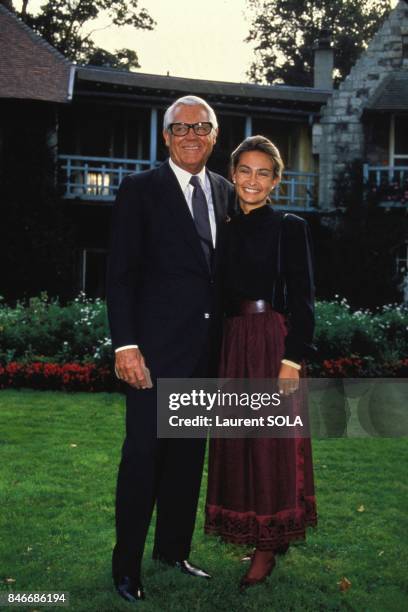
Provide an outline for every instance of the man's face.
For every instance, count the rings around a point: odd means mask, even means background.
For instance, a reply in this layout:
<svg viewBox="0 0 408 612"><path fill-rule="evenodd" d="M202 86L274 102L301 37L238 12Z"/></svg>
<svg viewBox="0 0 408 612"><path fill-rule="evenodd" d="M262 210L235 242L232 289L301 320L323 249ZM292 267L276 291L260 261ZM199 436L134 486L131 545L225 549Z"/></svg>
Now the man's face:
<svg viewBox="0 0 408 612"><path fill-rule="evenodd" d="M197 136L191 128L185 136L177 136L173 135L167 130L163 130L163 136L171 158L177 166L193 174L199 173L204 166L211 153L219 130L212 130L207 136ZM191 106L181 105L176 108L173 116L172 123L181 122L191 124L209 121L208 114L205 108L199 105Z"/></svg>

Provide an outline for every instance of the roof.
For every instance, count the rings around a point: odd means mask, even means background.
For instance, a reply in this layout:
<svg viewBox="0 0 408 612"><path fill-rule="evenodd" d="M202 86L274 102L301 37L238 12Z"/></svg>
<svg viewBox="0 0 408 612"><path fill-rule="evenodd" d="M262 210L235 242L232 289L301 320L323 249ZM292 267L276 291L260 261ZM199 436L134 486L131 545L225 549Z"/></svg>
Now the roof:
<svg viewBox="0 0 408 612"><path fill-rule="evenodd" d="M51 45L43 38L35 32L28 26L14 13L5 8L1 3L0 6L0 14L2 13L8 18L15 21L22 30L32 39L35 44L40 45L45 48L62 62L67 64L71 64L60 52Z"/></svg>
<svg viewBox="0 0 408 612"><path fill-rule="evenodd" d="M385 111L403 110L408 111L408 71L396 71L385 77L379 87L368 101L366 105L366 110Z"/></svg>
<svg viewBox="0 0 408 612"><path fill-rule="evenodd" d="M76 73L75 96L102 96L131 101L132 104L142 101L165 105L182 95L191 94L202 96L218 108L227 107L231 108L269 110L273 107L276 112L302 115L319 112L321 105L327 101L332 91L303 87L226 82L149 74L137 72L131 72L103 67L83 66L74 66L55 49L26 25L15 15L0 4L0 98L8 98L31 99L64 102L71 100L72 80L74 68Z"/></svg>
<svg viewBox="0 0 408 612"><path fill-rule="evenodd" d="M66 102L70 100L73 66L65 57L32 30L15 14L0 4L0 98L8 98L38 100L54 102Z"/></svg>
<svg viewBox="0 0 408 612"><path fill-rule="evenodd" d="M314 88L227 82L157 75L135 72L129 72L99 67L87 66L77 68L77 82L86 85L112 86L119 91L131 91L148 94L160 94L174 99L178 94L183 95L191 93L209 98L214 97L228 101L235 101L248 102L253 101L269 103L273 101L291 101L309 103L320 105L325 103L332 92L324 90L318 90Z"/></svg>

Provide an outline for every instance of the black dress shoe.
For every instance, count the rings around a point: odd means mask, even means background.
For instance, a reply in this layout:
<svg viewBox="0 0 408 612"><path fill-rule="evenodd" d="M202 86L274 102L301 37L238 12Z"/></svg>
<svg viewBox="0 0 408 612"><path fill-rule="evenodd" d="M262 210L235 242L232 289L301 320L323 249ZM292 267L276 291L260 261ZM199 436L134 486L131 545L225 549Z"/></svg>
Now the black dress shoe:
<svg viewBox="0 0 408 612"><path fill-rule="evenodd" d="M200 577L208 579L211 579L212 576L202 569L197 567L193 565L187 560L174 560L168 559L160 555L154 555L152 558L172 567L176 567L182 572L188 575L196 577Z"/></svg>
<svg viewBox="0 0 408 612"><path fill-rule="evenodd" d="M134 602L145 599L145 595L144 591L143 586L139 580L132 578L128 576L119 576L114 578L114 582L116 590L120 596L124 599L129 602Z"/></svg>

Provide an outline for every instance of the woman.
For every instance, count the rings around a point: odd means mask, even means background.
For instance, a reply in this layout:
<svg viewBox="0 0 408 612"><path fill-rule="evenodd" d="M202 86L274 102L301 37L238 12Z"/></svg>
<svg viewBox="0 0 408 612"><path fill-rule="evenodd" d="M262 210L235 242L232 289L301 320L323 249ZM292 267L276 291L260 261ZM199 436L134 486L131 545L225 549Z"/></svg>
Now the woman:
<svg viewBox="0 0 408 612"><path fill-rule="evenodd" d="M220 247L223 289L226 315L220 369L220 378L279 378L279 387L289 393L297 389L303 359L311 349L314 321L313 309L314 293L311 248L308 226L300 217L275 211L268 205L270 193L281 180L283 165L278 149L264 136L253 136L244 140L231 155L231 171L241 211L223 229ZM316 525L316 517L310 440L302 438L282 439L247 439L212 439L210 449L209 480L206 509L206 533L220 535L225 541L255 546L250 567L240 583L241 590L263 581L275 566L275 554L286 552L291 541L304 538L307 525Z"/></svg>

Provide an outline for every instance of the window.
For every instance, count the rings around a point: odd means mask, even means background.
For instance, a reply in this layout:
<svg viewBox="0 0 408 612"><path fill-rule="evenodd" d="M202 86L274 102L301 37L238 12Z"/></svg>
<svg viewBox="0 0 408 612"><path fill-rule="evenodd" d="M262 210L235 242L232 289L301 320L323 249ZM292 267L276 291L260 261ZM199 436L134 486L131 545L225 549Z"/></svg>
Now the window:
<svg viewBox="0 0 408 612"><path fill-rule="evenodd" d="M391 158L391 166L408 166L408 115L393 115L391 123L391 136L390 140Z"/></svg>
<svg viewBox="0 0 408 612"><path fill-rule="evenodd" d="M86 193L87 195L98 196L107 196L111 195L110 189L110 185L111 179L110 174L103 172L87 172Z"/></svg>

